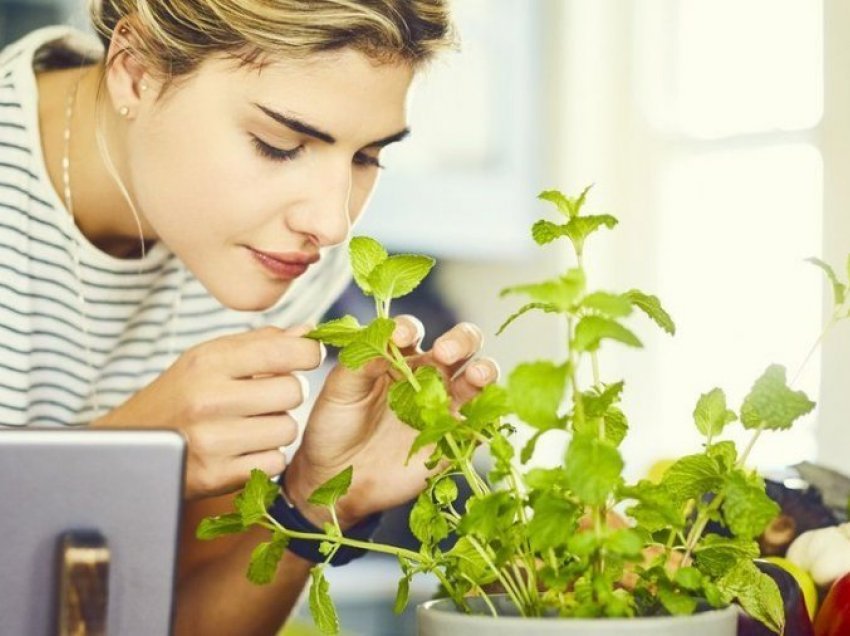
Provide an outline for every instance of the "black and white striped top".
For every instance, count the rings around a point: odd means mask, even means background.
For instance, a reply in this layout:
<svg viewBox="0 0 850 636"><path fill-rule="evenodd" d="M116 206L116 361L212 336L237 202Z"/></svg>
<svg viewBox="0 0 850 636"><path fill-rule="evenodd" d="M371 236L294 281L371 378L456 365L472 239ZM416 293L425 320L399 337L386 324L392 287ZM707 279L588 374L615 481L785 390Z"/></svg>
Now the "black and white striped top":
<svg viewBox="0 0 850 636"><path fill-rule="evenodd" d="M0 426L48 426L84 424L95 417L93 386L101 412L115 407L159 375L184 350L203 341L267 324L282 326L317 320L350 281L345 245L326 250L321 261L295 283L276 307L261 313L238 312L222 307L160 241L142 259L126 260L113 257L93 246L76 227L49 179L41 149L34 63L54 57L51 53L68 51L87 56L100 56L100 47L94 38L66 27L49 27L30 34L0 52ZM72 254L79 248L82 302Z"/></svg>

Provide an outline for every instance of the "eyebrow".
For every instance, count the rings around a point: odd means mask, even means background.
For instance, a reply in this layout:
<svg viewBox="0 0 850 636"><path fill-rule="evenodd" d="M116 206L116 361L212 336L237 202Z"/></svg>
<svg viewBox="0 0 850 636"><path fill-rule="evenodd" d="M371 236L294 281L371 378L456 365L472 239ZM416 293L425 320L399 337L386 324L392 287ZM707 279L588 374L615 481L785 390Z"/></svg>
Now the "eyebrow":
<svg viewBox="0 0 850 636"><path fill-rule="evenodd" d="M285 114L275 111L255 102L254 105L269 117L295 132L301 133L320 140L329 144L335 144L337 140L330 134L322 131L307 123ZM381 148L404 139L411 133L410 128L407 127L398 132L367 144L363 147L370 148Z"/></svg>

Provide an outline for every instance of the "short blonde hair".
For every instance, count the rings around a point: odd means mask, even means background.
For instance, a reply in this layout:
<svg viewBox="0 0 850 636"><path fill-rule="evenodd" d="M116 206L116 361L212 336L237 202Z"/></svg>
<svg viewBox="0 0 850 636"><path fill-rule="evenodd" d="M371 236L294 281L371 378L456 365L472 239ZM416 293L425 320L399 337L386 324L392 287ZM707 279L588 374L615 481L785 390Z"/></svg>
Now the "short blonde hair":
<svg viewBox="0 0 850 636"><path fill-rule="evenodd" d="M380 62L406 61L416 67L430 60L437 52L455 46L454 34L449 16L448 0L89 0L89 11L92 22L107 50L119 21L124 20L134 30L134 52L153 68L163 72L167 82L192 73L203 60L214 54L226 54L249 64L260 64L270 55L300 58L317 53L351 47Z"/></svg>

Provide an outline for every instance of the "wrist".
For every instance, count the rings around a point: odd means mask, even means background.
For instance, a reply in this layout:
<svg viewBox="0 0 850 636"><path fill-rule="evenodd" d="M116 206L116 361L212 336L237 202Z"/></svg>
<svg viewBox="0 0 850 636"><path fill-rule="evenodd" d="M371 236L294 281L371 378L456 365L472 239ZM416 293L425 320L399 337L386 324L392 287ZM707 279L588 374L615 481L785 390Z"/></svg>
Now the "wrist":
<svg viewBox="0 0 850 636"><path fill-rule="evenodd" d="M316 481L309 477L309 471L298 461L296 456L280 477L279 483L281 487L283 497L292 505L298 509L301 514L315 526L321 528L327 523L333 523L333 518L327 506L318 506L309 502L310 495L326 480ZM364 520L368 516L364 514L353 514L345 504L345 500L350 498L350 493L335 504L335 510L340 529L344 531Z"/></svg>
<svg viewBox="0 0 850 636"><path fill-rule="evenodd" d="M311 535L325 535L324 527L316 524L317 519L309 519L289 497L287 490L287 469L280 477L280 493L269 509L269 513L278 523L289 531ZM367 549L343 545L337 546L330 557L321 551L321 540L291 537L287 546L289 551L308 561L316 563L327 562L334 566L343 565L366 554ZM340 524L346 538L362 542L369 542L380 522L381 515L376 513L361 520L357 523L346 527ZM325 517L329 520L331 515L326 512Z"/></svg>

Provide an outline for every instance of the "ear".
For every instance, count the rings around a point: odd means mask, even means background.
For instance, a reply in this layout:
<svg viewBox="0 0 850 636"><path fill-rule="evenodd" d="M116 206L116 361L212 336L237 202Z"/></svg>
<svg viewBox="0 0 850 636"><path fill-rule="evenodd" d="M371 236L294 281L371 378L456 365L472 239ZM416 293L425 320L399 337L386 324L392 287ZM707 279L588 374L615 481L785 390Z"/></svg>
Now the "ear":
<svg viewBox="0 0 850 636"><path fill-rule="evenodd" d="M152 91L153 77L138 52L138 35L133 29L133 25L123 18L116 26L106 56L105 82L114 113L119 112L127 118L133 119L137 114L142 103Z"/></svg>

